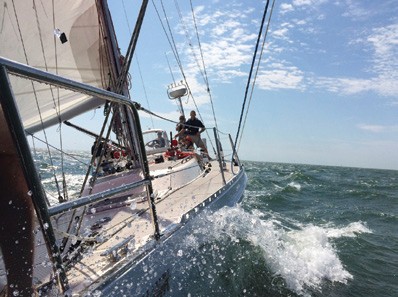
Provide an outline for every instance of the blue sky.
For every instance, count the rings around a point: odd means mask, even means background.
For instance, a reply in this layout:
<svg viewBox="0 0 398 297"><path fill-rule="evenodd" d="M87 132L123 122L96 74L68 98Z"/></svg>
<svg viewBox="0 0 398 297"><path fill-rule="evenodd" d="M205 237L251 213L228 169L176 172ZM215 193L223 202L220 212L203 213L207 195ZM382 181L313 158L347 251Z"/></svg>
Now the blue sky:
<svg viewBox="0 0 398 297"><path fill-rule="evenodd" d="M319 0L300 0L284 1L276 0L275 6L239 151L242 159L249 160L394 169L398 169L398 8L396 1L344 0L339 1ZM227 1L204 1L192 0L218 126L221 131L230 133L235 137L243 100L246 83L265 2L253 0ZM179 113L175 103L168 99L166 92L168 85L173 82L170 68L177 82L182 79L178 66L154 8L150 0L131 71L132 79L131 95L133 99L154 112L177 121ZM214 123L210 101L204 82L194 57L201 58L193 24L190 0L163 1L166 13L187 79L206 127L213 127ZM114 1L109 2L122 54L126 51L137 12L136 1ZM174 131L174 126L141 113L143 128L164 127ZM192 99L184 99L185 111L196 109ZM155 1L163 22L167 26L160 1Z"/></svg>

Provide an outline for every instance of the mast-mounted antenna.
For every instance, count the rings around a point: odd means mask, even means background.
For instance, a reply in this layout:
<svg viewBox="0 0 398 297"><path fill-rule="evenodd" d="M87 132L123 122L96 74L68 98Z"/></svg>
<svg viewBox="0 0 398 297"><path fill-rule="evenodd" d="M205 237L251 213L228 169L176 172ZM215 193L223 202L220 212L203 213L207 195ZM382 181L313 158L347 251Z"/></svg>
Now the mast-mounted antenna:
<svg viewBox="0 0 398 297"><path fill-rule="evenodd" d="M178 99L180 111L183 116L185 117L184 111L181 98L182 97L186 96L188 94L188 90L185 84L182 81L178 83L174 83L168 86L167 94L168 94L169 99L174 100Z"/></svg>

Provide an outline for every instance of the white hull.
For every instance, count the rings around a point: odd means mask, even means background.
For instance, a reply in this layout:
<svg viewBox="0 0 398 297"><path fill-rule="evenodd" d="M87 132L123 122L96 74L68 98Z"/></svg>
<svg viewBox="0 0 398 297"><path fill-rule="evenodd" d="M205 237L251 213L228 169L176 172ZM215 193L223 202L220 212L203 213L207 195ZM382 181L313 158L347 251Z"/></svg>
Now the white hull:
<svg viewBox="0 0 398 297"><path fill-rule="evenodd" d="M63 255L69 250L69 257L74 254L70 252L76 242L83 239L83 244L77 248L83 247L67 270L67 276L70 289L69 296L83 296L98 291L103 291L103 296L111 296L115 286L129 283L134 285L130 288L132 296L140 296L149 290L161 290L162 276L170 276L176 266L175 260L179 249L184 253L190 253L184 247L184 239L192 233L201 216L225 206L234 206L242 199L247 179L243 168L235 167L236 175L230 170L224 172L228 184L223 184L217 161L212 162L209 172L204 172L193 179L186 171L196 171L196 157L176 167L176 173L158 178L154 185L155 192L173 181L168 191L158 195L155 200L161 236L157 241L153 236L154 230L151 222L148 202L136 198L116 206L98 206L77 209L77 215L85 214L81 230L88 238L94 238L96 232L100 232L103 242L99 240L92 244L84 242L84 236L69 239ZM34 285L43 296L57 296L60 292L53 286L47 286L46 281L52 278L52 266L48 261L48 256L40 228L37 225L35 257L33 275ZM57 236L59 245L64 237L75 232L73 228L66 232L73 210L53 217L52 224ZM168 167L177 162L167 161L161 164L152 164L153 172L159 172L159 167ZM5 283L5 268L0 266L0 286ZM148 273L142 272L151 267ZM126 183L125 175L121 180Z"/></svg>
<svg viewBox="0 0 398 297"><path fill-rule="evenodd" d="M225 206L233 206L243 198L244 191L247 179L245 172L243 170L237 175L227 185L209 197L202 203L192 210L190 213L183 217L181 223L177 224L171 224L166 230L162 238L157 242L153 244L149 244L141 250L141 254L132 253L110 278L103 280L93 291L100 290L103 296L120 296L120 289L128 296L160 296L167 291L169 278L173 275L173 271L179 270L178 261L184 262L181 258L190 253L186 246L185 241L189 235L193 234L197 223L199 223L204 216Z"/></svg>

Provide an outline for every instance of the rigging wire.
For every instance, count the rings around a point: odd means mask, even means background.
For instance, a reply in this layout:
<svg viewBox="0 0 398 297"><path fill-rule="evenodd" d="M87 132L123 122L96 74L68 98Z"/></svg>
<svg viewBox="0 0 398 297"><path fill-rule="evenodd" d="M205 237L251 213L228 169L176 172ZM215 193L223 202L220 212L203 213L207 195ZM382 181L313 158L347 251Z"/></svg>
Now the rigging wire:
<svg viewBox="0 0 398 297"><path fill-rule="evenodd" d="M199 110L199 109L192 93L186 77L178 51L174 37L171 28L167 15L164 5L162 0L161 1L161 5L162 9L166 22L170 36L170 38L166 30L164 25L157 8L153 0L152 1L152 2L154 6L161 24L170 46L172 50L178 65L185 84L188 90L189 97L190 95L192 99L196 109L197 110L200 117L201 119L202 117Z"/></svg>
<svg viewBox="0 0 398 297"><path fill-rule="evenodd" d="M248 79L245 91L244 101L243 101L241 113L237 132L235 141L234 145L237 146L237 143L240 131L242 121L246 103L248 91L250 85L253 69L257 54L258 48L259 43L262 35L262 32L269 4L269 0L267 0L264 11L262 19L260 28L257 39L253 57L250 70Z"/></svg>
<svg viewBox="0 0 398 297"><path fill-rule="evenodd" d="M168 19L164 6L163 1L161 0L161 4L163 12L167 25L170 36L170 38L166 30L162 20L160 16L160 14L153 0L152 1L152 2L162 27L170 46L172 50L178 65L180 69L181 74L183 77L183 79L188 90L189 97L190 95L192 99L200 119L203 123L203 118L201 114L195 99L190 88L184 71L182 65L181 60L179 56L177 48ZM214 146L207 130L205 130L209 140L214 152L215 152Z"/></svg>
<svg viewBox="0 0 398 297"><path fill-rule="evenodd" d="M149 110L150 109L150 105L149 102L145 85L140 65L139 60L137 57L137 52L136 55L136 61L138 68L139 75L142 83L144 94ZM152 124L152 128L154 128L154 124L152 115L150 115L151 122Z"/></svg>
<svg viewBox="0 0 398 297"><path fill-rule="evenodd" d="M141 81L143 88L145 98L148 105L149 110L150 109L150 105L149 102L145 85L138 57L137 58L137 53L135 53L135 58L138 68L138 70ZM126 9L124 0L122 0L122 3L125 17L127 26L130 34L131 36L132 32L128 19L127 11ZM152 125L152 128L154 128L154 124L152 116L150 116L151 121Z"/></svg>
<svg viewBox="0 0 398 297"><path fill-rule="evenodd" d="M197 26L196 19L192 3L192 0L190 0L190 3L193 20L196 34L197 39L201 57L202 64L204 76L203 77L206 83L207 89L210 90L209 85L209 83L206 69L206 65L205 65L203 52L199 36L198 28Z"/></svg>
<svg viewBox="0 0 398 297"><path fill-rule="evenodd" d="M62 178L63 192L64 196L59 196L59 202L62 202L68 200L67 186L65 174L64 169L64 156L63 152L62 129L62 121L60 115L61 110L60 109L61 105L60 102L60 98L59 89L57 86L57 101L58 105L54 103L57 114L57 116L59 123L58 129L59 133L59 138L61 150L61 166ZM57 44L56 39L54 34L53 39L54 45L55 67L56 73L58 76L58 65ZM55 30L55 9L54 0L52 0L52 5L53 23L53 27ZM36 5L33 6L35 6L36 16L37 17ZM43 48L43 55L44 53L44 46ZM50 86L51 91L52 93L52 89ZM40 40L41 38L41 33L40 35ZM47 67L46 65L46 69L47 71ZM54 97L53 95L53 99L54 101Z"/></svg>
<svg viewBox="0 0 398 297"><path fill-rule="evenodd" d="M148 4L148 0L143 0L142 3L137 19L135 28L127 50L126 56L123 63L118 79L116 92L119 93L123 90L123 86L127 78L127 74L130 68L131 63L134 53L138 38L145 14L147 5Z"/></svg>
<svg viewBox="0 0 398 297"><path fill-rule="evenodd" d="M179 67L185 82L186 82L186 80L184 72L182 68L181 60L179 56L175 41L172 33L171 30L163 3L161 0L161 4L163 12L168 28L170 35L170 37L168 34L162 20L159 12L153 0L152 1L152 2L163 30L165 34L169 44L173 52L175 58Z"/></svg>
<svg viewBox="0 0 398 297"><path fill-rule="evenodd" d="M210 90L209 82L206 69L203 52L199 36L198 28L197 26L196 19L192 3L192 0L190 0L190 3L195 29L197 39L201 57L203 69L204 76L203 77L205 81L206 85L207 92L208 92L211 104L214 122L215 122L216 131L218 131L218 127L215 112L212 96Z"/></svg>
<svg viewBox="0 0 398 297"><path fill-rule="evenodd" d="M265 44L266 39L267 37L270 24L273 12L275 1L276 0L273 0L272 6L271 7L270 14L268 20L267 26L262 43L261 51L259 57L257 64L256 72L252 84L251 91L245 115L244 120L242 127L242 132L240 135L239 141L237 147L237 151L239 150L241 141L242 139L245 126L252 98L255 85L258 74L259 69L261 60L263 55Z"/></svg>
<svg viewBox="0 0 398 297"><path fill-rule="evenodd" d="M130 35L132 33L131 30L128 20L127 11L126 9L124 0L122 0L122 2L124 13L126 20L126 21L129 31Z"/></svg>
<svg viewBox="0 0 398 297"><path fill-rule="evenodd" d="M154 116L165 121L167 121L174 124L178 124L179 122L167 118L159 115L149 110L148 110L141 106L137 103L135 103L135 105L136 109L144 112ZM219 131L218 132L225 135L228 135L228 133ZM184 123L185 127L195 127L197 126L192 126L185 124ZM214 127L209 127L207 128L211 129Z"/></svg>
<svg viewBox="0 0 398 297"><path fill-rule="evenodd" d="M181 23L185 33L185 36L188 42L189 47L191 51L195 61L201 74L201 75L206 82L206 79L203 71L200 65L195 51L193 45L192 41L188 32L188 30L183 18L182 15L181 11L178 4L177 0L174 0L175 6L179 16L180 20Z"/></svg>
<svg viewBox="0 0 398 297"><path fill-rule="evenodd" d="M27 54L25 45L18 17L15 5L14 0L12 0L13 8L14 13L20 38L23 51L25 58L26 64L29 65L29 60ZM40 120L42 125L43 125L43 121L41 112L39 106L36 89L34 84L31 80L31 84L35 99L37 109L38 109ZM60 196L60 191L59 186L54 169L54 167L52 163L52 158L50 157L51 164L53 169L54 176L58 193ZM46 141L48 144L47 135L44 129L43 128L43 131ZM50 204L47 198L46 197L46 201L47 205L51 205ZM51 157L51 153L47 145L48 152Z"/></svg>
<svg viewBox="0 0 398 297"><path fill-rule="evenodd" d="M36 140L42 143L46 144L46 141L33 134L29 132L26 133L29 135L30 135L32 140L33 146L35 152L35 154L37 149L36 148L34 142ZM65 152L64 153L65 155L70 158L76 161L82 165L86 166L90 165L85 162L75 157L73 156L75 155ZM61 153L61 149L54 146L50 144L48 144L52 149Z"/></svg>
<svg viewBox="0 0 398 297"><path fill-rule="evenodd" d="M146 109L143 107L137 104L136 105L137 110L140 110L144 112L148 113L148 114L161 119L172 123L176 124L179 122L169 119L168 119L159 115L158 115L151 111Z"/></svg>
<svg viewBox="0 0 398 297"><path fill-rule="evenodd" d="M117 83L111 74L112 73L108 73L109 80L108 81L108 85L105 82L105 68L103 65L107 63L109 65L110 61L106 58L110 56L108 47L103 45L103 43L99 43L100 63L100 68L101 82L103 86L108 86L108 88L111 86L115 87ZM86 205L80 214L77 214L77 209L73 210L72 214L67 227L67 232L70 232L73 224L77 220L76 230L74 232L76 236L79 233L81 224L86 210ZM101 18L98 19L99 24L98 39L103 41L107 36L105 31L102 25L101 27ZM85 186L87 181L88 176L91 171L92 162L90 162L83 183L79 196L80 197ZM68 237L64 237L60 246L60 251L63 252L69 239ZM100 10L101 8L97 1L97 9ZM106 56L101 54L103 50L106 52ZM107 115L110 112L111 108L107 111Z"/></svg>
<svg viewBox="0 0 398 297"><path fill-rule="evenodd" d="M176 83L176 80L173 74L169 61L166 51L165 53L165 57L169 68L170 74L174 83Z"/></svg>

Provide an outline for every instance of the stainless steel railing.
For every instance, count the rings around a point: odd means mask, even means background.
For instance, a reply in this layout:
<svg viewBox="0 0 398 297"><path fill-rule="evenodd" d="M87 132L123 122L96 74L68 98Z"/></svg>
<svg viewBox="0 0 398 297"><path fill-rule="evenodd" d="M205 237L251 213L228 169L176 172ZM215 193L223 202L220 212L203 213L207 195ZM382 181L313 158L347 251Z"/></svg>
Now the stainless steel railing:
<svg viewBox="0 0 398 297"><path fill-rule="evenodd" d="M22 64L0 57L0 101L7 121L9 125L16 144L18 153L22 162L25 175L30 191L32 195L32 199L45 240L48 253L54 264L54 275L57 276L60 288L64 293L68 288L68 283L63 263L50 218L51 216L99 201L103 200L112 195L131 189L145 185L147 189L148 201L151 213L154 227L154 236L157 240L160 236L152 185L148 165L146 157L142 133L137 111L133 102L124 96L81 83ZM24 128L20 118L18 110L9 78L9 74L23 77L35 81L52 85L69 90L86 94L101 99L125 106L134 116L130 117L134 120L133 126L135 138L132 136L138 144L139 152L139 158L144 175L143 180L129 184L104 192L79 198L53 207L48 208L46 202L46 197L32 157Z"/></svg>

